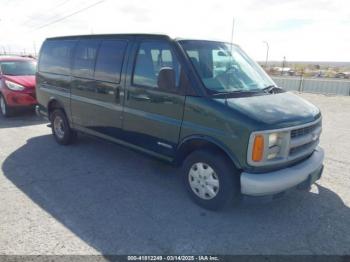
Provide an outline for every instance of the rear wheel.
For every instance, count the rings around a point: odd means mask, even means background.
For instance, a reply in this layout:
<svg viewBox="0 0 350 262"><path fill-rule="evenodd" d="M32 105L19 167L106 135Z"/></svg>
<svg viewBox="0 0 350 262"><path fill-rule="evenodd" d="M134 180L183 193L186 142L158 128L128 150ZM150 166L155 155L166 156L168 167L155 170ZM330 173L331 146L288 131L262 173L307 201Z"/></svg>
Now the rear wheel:
<svg viewBox="0 0 350 262"><path fill-rule="evenodd" d="M234 199L239 199L239 176L237 171L231 162L222 154L214 150L198 150L189 155L184 162L183 167L183 179L186 188L192 199L199 205L207 209L214 210L220 209L230 204L232 204Z"/></svg>
<svg viewBox="0 0 350 262"><path fill-rule="evenodd" d="M1 113L4 117L8 117L12 115L12 110L7 104L5 99L3 95L0 94L0 109Z"/></svg>
<svg viewBox="0 0 350 262"><path fill-rule="evenodd" d="M58 143L62 145L67 145L73 143L76 138L77 134L74 130L70 128L68 120L64 112L60 109L56 109L51 115L51 120L52 132L57 142Z"/></svg>

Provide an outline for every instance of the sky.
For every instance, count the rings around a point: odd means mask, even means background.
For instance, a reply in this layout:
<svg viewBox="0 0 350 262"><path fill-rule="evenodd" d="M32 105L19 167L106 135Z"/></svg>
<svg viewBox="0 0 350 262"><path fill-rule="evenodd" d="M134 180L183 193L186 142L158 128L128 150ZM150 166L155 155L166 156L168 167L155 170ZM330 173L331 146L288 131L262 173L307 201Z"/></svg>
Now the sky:
<svg viewBox="0 0 350 262"><path fill-rule="evenodd" d="M172 37L219 40L230 42L233 22L234 19L233 42L239 45L254 59L260 61L265 61L268 42L269 48L269 60L280 61L285 57L287 61L350 61L350 0L194 0L34 0L0 0L0 51L22 52L31 53L39 49L44 39L48 37L66 35L112 33L157 33L166 34Z"/></svg>

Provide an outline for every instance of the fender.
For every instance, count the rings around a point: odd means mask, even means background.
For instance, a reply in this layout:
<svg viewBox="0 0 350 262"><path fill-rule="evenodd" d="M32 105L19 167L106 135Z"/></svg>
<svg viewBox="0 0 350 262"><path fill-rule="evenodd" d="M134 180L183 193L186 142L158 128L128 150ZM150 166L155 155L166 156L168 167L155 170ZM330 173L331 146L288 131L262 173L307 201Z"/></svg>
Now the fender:
<svg viewBox="0 0 350 262"><path fill-rule="evenodd" d="M49 118L50 116L49 117L50 113L50 109L49 106L52 102L56 104L63 110L67 117L70 124L72 124L71 118L69 114L69 110L68 112L67 109L64 105L58 98L54 96L50 96L49 100L47 104L47 113Z"/></svg>
<svg viewBox="0 0 350 262"><path fill-rule="evenodd" d="M66 111L63 104L60 100L53 96L50 96L49 100L47 104L47 110L49 113L49 106L52 102L57 103L60 107L61 108L65 111Z"/></svg>
<svg viewBox="0 0 350 262"><path fill-rule="evenodd" d="M229 157L236 167L236 168L241 169L241 166L235 155L233 155L229 149L222 143L216 139L209 136L197 135L191 135L189 136L184 138L178 145L177 150L177 154L175 162L179 157L179 154L186 144L192 141L196 141L195 140L199 141L203 141L213 145L217 147L226 153L227 156Z"/></svg>

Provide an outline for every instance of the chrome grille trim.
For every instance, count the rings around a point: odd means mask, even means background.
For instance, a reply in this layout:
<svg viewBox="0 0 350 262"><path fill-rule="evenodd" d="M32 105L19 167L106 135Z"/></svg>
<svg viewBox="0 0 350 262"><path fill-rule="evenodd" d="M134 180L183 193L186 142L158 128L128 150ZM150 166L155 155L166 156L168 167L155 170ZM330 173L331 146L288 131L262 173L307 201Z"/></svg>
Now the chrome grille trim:
<svg viewBox="0 0 350 262"><path fill-rule="evenodd" d="M319 127L311 129L308 130L314 130L314 131L309 133L305 133L303 136L299 135L295 137L292 137L292 130L291 135L290 147L291 149L302 146L302 145L310 143L310 141L313 141L318 140L319 135L320 136L322 129L319 125ZM316 140L315 136L316 137L318 138Z"/></svg>
<svg viewBox="0 0 350 262"><path fill-rule="evenodd" d="M317 146L319 143L319 138L321 134L322 130L322 125L321 120L309 124L300 128L295 128L291 130L290 136L289 157L295 158L310 154Z"/></svg>
<svg viewBox="0 0 350 262"><path fill-rule="evenodd" d="M301 136L308 134L312 132L316 129L321 129L321 121L318 122L314 124L309 125L311 126L306 126L301 128L292 130L291 133L291 138L293 138Z"/></svg>
<svg viewBox="0 0 350 262"><path fill-rule="evenodd" d="M314 141L304 144L300 146L296 147L290 149L289 154L291 156L296 156L308 153L311 149L312 152L317 146L319 142L319 140L315 140L317 141Z"/></svg>

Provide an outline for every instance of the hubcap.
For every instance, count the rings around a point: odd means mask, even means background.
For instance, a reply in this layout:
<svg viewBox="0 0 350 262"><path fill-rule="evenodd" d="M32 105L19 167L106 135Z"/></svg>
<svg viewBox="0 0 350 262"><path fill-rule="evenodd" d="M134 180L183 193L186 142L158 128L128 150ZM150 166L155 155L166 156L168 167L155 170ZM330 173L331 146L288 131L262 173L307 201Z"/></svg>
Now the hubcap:
<svg viewBox="0 0 350 262"><path fill-rule="evenodd" d="M196 195L202 199L209 200L213 198L218 194L219 190L219 179L216 173L211 166L205 163L200 162L193 164L189 172L188 177L190 185L192 190Z"/></svg>
<svg viewBox="0 0 350 262"><path fill-rule="evenodd" d="M1 111L3 115L6 115L6 107L4 99L1 95L0 97L0 103Z"/></svg>
<svg viewBox="0 0 350 262"><path fill-rule="evenodd" d="M56 136L60 138L61 139L63 138L65 133L64 128L64 124L63 120L60 116L56 116L54 120L54 121L53 125Z"/></svg>

